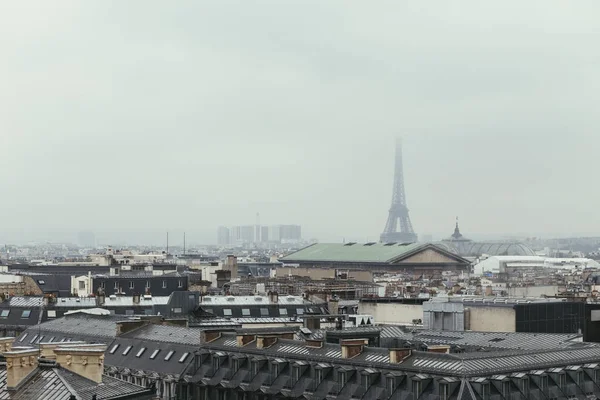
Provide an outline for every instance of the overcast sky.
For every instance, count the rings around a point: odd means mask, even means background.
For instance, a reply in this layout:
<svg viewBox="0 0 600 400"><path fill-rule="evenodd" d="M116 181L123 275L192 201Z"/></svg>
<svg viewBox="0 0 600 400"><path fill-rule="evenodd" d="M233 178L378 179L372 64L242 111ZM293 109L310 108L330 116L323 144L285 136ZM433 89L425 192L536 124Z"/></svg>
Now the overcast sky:
<svg viewBox="0 0 600 400"><path fill-rule="evenodd" d="M418 234L450 234L457 214L465 235L576 234L600 235L598 157L600 145L600 4L596 1L462 1L458 2L350 1L105 1L1 1L0 5L0 242L68 238L81 229L134 242L185 230L193 242L215 242L217 225L252 224L258 211L263 224L298 223L306 234L325 241L377 239L384 226L391 199L394 136L403 136L406 191L412 222Z"/></svg>

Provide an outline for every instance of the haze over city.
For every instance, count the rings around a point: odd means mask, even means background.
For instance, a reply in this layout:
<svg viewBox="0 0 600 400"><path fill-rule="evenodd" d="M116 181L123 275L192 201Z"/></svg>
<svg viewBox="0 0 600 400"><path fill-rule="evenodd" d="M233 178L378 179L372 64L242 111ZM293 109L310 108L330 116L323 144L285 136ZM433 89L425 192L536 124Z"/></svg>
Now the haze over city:
<svg viewBox="0 0 600 400"><path fill-rule="evenodd" d="M464 235L474 237L599 235L596 152L600 145L598 104L600 84L597 18L600 8L598 2L506 1L493 5L475 0L426 6L422 3L314 1L197 2L179 1L176 8L157 1L81 2L18 1L0 3L0 130L2 206L0 210L0 242L39 240L71 240L80 230L89 230L106 240L161 243L167 230L177 239L185 230L193 243L213 243L218 225L253 224L258 211L264 224L301 224L304 236L326 241L377 240L384 227L392 195L395 137L403 137L405 185L412 223L417 234L450 235L458 214Z"/></svg>

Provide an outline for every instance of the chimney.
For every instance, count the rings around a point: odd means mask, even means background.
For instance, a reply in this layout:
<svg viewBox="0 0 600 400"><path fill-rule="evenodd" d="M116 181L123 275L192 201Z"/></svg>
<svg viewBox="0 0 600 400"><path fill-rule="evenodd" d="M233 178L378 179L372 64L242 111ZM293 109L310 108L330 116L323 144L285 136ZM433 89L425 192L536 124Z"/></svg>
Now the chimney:
<svg viewBox="0 0 600 400"><path fill-rule="evenodd" d="M76 342L44 342L40 343L40 357L44 359L52 360L56 360L56 355L54 352L55 349L60 347L79 348L103 348L107 347L103 344L88 344L84 342L78 341Z"/></svg>
<svg viewBox="0 0 600 400"><path fill-rule="evenodd" d="M256 348L259 349L267 349L271 347L278 342L278 338L274 336L257 336L256 343Z"/></svg>
<svg viewBox="0 0 600 400"><path fill-rule="evenodd" d="M430 345L432 346L427 346L427 350L428 352L441 353L449 354L450 352L450 346L448 345Z"/></svg>
<svg viewBox="0 0 600 400"><path fill-rule="evenodd" d="M38 349L31 348L22 350L5 352L3 354L6 360L6 385L8 390L15 390L37 369L38 361Z"/></svg>
<svg viewBox="0 0 600 400"><path fill-rule="evenodd" d="M254 335L237 335L236 340L237 338L237 346L239 347L243 347L255 341L256 340L256 336Z"/></svg>
<svg viewBox="0 0 600 400"><path fill-rule="evenodd" d="M165 319L162 321L162 325L171 326L178 326L188 328L189 326L189 320L186 318L167 318L169 319Z"/></svg>
<svg viewBox="0 0 600 400"><path fill-rule="evenodd" d="M147 325L149 322L145 320L122 320L124 321L119 321L116 323L117 329L117 336L124 334L140 327Z"/></svg>
<svg viewBox="0 0 600 400"><path fill-rule="evenodd" d="M132 298L133 302L133 304L139 304L140 302L140 295L136 293L134 293Z"/></svg>
<svg viewBox="0 0 600 400"><path fill-rule="evenodd" d="M322 348L323 346L323 340L319 339L305 339L306 347L311 348Z"/></svg>
<svg viewBox="0 0 600 400"><path fill-rule="evenodd" d="M342 358L346 359L350 359L355 357L360 354L363 350L364 346L368 343L368 339L351 339L347 340L341 340L341 348Z"/></svg>
<svg viewBox="0 0 600 400"><path fill-rule="evenodd" d="M100 307L104 306L105 302L105 295L103 291L100 291L97 296L96 299L96 303L98 307Z"/></svg>
<svg viewBox="0 0 600 400"><path fill-rule="evenodd" d="M204 330L206 331L201 331L201 342L204 343L209 343L214 341L220 338L221 336L221 332L219 331L210 331Z"/></svg>
<svg viewBox="0 0 600 400"><path fill-rule="evenodd" d="M327 304L328 304L328 308L329 314L336 315L339 313L339 302L337 296L330 298L329 300Z"/></svg>
<svg viewBox="0 0 600 400"><path fill-rule="evenodd" d="M105 345L101 346L79 347L59 347L53 350L56 356L56 360L60 366L74 373L98 383L102 383L102 377L104 369L104 353L106 349Z"/></svg>
<svg viewBox="0 0 600 400"><path fill-rule="evenodd" d="M404 348L402 349L390 349L390 354L389 356L391 365L392 364L397 364L402 362L407 358L411 356L413 350Z"/></svg>
<svg viewBox="0 0 600 400"><path fill-rule="evenodd" d="M276 291L269 291L268 294L269 298L269 302L274 304L278 303L278 292Z"/></svg>
<svg viewBox="0 0 600 400"><path fill-rule="evenodd" d="M0 353L11 351L13 343L15 339L14 337L3 337L1 338L0 339Z"/></svg>
<svg viewBox="0 0 600 400"><path fill-rule="evenodd" d="M491 296L493 295L492 286L488 285L487 287L486 285L485 292L485 296Z"/></svg>

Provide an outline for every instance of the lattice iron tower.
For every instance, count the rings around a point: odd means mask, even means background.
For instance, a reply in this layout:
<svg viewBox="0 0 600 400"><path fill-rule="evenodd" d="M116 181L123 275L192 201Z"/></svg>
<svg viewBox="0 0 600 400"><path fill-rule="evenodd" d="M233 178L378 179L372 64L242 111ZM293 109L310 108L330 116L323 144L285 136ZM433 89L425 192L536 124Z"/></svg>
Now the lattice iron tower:
<svg viewBox="0 0 600 400"><path fill-rule="evenodd" d="M396 139L395 173L393 189L392 202L384 232L380 235L380 240L387 243L396 242L404 243L417 241L417 236L414 231L409 216L409 211L406 204L406 200L403 175L402 150L401 139Z"/></svg>

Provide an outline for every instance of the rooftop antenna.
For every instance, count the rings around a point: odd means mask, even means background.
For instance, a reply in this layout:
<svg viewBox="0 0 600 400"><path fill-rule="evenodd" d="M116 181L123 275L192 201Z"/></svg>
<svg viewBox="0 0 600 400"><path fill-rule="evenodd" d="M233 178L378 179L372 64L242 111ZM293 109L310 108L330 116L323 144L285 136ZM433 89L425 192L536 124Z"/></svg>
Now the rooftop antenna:
<svg viewBox="0 0 600 400"><path fill-rule="evenodd" d="M166 232L166 253L168 256L169 252L169 232Z"/></svg>
<svg viewBox="0 0 600 400"><path fill-rule="evenodd" d="M186 234L184 231L183 236L183 253L185 256L186 250Z"/></svg>

